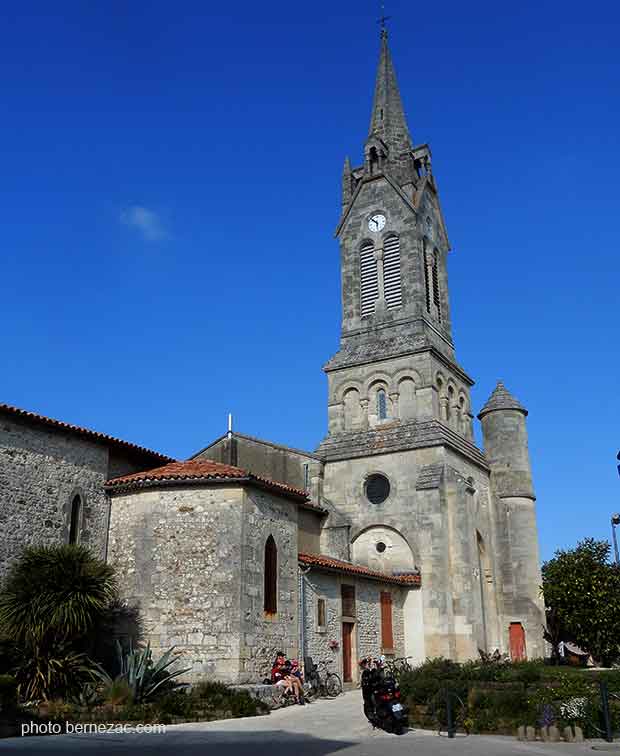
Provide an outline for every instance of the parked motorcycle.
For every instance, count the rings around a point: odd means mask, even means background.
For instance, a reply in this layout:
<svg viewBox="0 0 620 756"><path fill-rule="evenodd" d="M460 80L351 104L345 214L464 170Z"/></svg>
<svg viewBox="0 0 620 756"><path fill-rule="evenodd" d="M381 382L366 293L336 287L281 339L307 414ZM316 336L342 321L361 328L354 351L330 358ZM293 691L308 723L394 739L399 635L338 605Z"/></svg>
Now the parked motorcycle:
<svg viewBox="0 0 620 756"><path fill-rule="evenodd" d="M371 662L365 661L361 679L361 683L364 706L364 714L373 726L398 735L402 734L408 725L408 710L400 699L400 690L397 681L383 669L381 662Z"/></svg>

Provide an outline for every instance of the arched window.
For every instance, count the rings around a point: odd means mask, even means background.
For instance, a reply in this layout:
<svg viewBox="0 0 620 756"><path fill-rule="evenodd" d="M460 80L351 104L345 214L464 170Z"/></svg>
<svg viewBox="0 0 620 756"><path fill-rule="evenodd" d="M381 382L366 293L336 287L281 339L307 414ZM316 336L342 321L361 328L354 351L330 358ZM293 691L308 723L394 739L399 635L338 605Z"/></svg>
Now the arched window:
<svg viewBox="0 0 620 756"><path fill-rule="evenodd" d="M400 381L399 386L399 412L401 420L412 420L416 418L416 390L415 383L411 378L407 377Z"/></svg>
<svg viewBox="0 0 620 756"><path fill-rule="evenodd" d="M76 495L73 499L71 506L71 511L69 535L69 544L73 544L78 543L81 512L82 504L80 496Z"/></svg>
<svg viewBox="0 0 620 756"><path fill-rule="evenodd" d="M381 388L377 393L377 416L379 420L383 420L387 419L387 400L385 391Z"/></svg>
<svg viewBox="0 0 620 756"><path fill-rule="evenodd" d="M377 149L373 146L369 151L369 163L371 175L375 171L378 166L379 162L379 155Z"/></svg>
<svg viewBox="0 0 620 756"><path fill-rule="evenodd" d="M344 424L345 430L350 430L359 427L361 418L361 410L359 396L359 392L354 387L345 392L343 397L344 413Z"/></svg>
<svg viewBox="0 0 620 756"><path fill-rule="evenodd" d="M390 309L402 307L401 271L400 260L400 243L399 238L395 236L391 236L384 241L384 259L383 263L384 283L384 295L386 303L386 307Z"/></svg>
<svg viewBox="0 0 620 756"><path fill-rule="evenodd" d="M264 570L264 612L274 615L277 611L277 574L278 570L277 563L277 547L271 534L266 541L265 549Z"/></svg>
<svg viewBox="0 0 620 756"><path fill-rule="evenodd" d="M374 246L372 242L367 241L362 246L360 252L360 271L361 293L361 316L364 317L374 313L375 303L379 297L379 293L377 263L374 252Z"/></svg>

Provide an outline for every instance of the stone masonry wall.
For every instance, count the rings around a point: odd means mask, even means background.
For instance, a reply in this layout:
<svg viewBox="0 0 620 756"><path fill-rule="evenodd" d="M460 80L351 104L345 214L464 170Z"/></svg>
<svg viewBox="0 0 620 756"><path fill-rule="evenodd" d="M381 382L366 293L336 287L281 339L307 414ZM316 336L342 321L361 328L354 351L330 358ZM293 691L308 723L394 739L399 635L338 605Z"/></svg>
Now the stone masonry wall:
<svg viewBox="0 0 620 756"><path fill-rule="evenodd" d="M243 510L241 559L242 565L240 659L239 682L257 682L268 676L277 651L282 650L290 659L298 656L298 510L295 502L267 492L248 487L245 494ZM270 535L274 538L277 548L278 563L277 614L269 617L264 611L264 563L265 545Z"/></svg>
<svg viewBox="0 0 620 756"><path fill-rule="evenodd" d="M185 678L194 682L208 676L232 682L238 682L241 616L241 583L243 488L236 486L214 486L199 488L156 488L115 495L112 500L109 548L109 559L123 577L121 583L124 598L133 604L138 604L145 618L146 635L157 657L174 644L183 655L179 665L192 668Z"/></svg>
<svg viewBox="0 0 620 756"><path fill-rule="evenodd" d="M0 581L10 565L21 553L26 546L62 544L68 542L72 500L78 492L82 498L83 504L79 535L79 541L90 547L97 556L103 557L105 553L108 507L103 488L108 469L108 450L105 446L72 434L32 424L0 414L0 547Z"/></svg>
<svg viewBox="0 0 620 756"><path fill-rule="evenodd" d="M404 656L404 615L403 606L407 590L398 586L341 575L312 571L305 578L305 636L306 656L311 656L314 662L324 661L342 676L343 669L342 654L342 629L341 584L355 585L356 601L356 620L353 638L352 659L353 680L357 681L359 677L358 660L365 655L376 657L382 653L380 593L385 590L392 594L393 609L392 620L394 651L396 656ZM326 625L324 629L318 627L317 607L319 598L326 600ZM337 640L339 645L337 651L329 648L329 641Z"/></svg>

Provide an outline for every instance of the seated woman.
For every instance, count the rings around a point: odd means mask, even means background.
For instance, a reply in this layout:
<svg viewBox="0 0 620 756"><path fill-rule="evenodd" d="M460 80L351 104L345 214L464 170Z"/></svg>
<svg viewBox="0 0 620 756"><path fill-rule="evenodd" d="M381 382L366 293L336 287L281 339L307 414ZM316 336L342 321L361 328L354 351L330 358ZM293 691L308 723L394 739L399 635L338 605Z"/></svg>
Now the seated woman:
<svg viewBox="0 0 620 756"><path fill-rule="evenodd" d="M271 675L272 683L278 686L283 686L292 692L297 703L301 705L305 704L301 683L299 678L293 672L293 668L291 662L286 660L283 652L278 652L276 659L272 668Z"/></svg>

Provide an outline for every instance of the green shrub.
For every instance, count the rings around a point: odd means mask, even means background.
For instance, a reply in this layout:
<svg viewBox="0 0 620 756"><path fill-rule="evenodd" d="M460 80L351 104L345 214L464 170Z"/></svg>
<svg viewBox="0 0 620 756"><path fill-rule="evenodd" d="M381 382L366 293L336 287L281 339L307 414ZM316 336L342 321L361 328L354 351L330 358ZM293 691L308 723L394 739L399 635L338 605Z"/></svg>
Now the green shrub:
<svg viewBox="0 0 620 756"><path fill-rule="evenodd" d="M193 686L188 697L193 700L194 710L206 709L215 712L231 712L232 717L255 716L269 711L269 707L264 703L253 697L246 691L235 689L223 683L214 681L206 681Z"/></svg>
<svg viewBox="0 0 620 756"><path fill-rule="evenodd" d="M162 721L164 718L177 717L192 718L192 713L196 712L196 700L185 692L181 691L176 691L162 696L157 702L157 709Z"/></svg>
<svg viewBox="0 0 620 756"><path fill-rule="evenodd" d="M17 705L17 680L12 675L0 675L0 711L13 710Z"/></svg>
<svg viewBox="0 0 620 756"><path fill-rule="evenodd" d="M101 695L103 699L104 703L112 705L125 705L133 702L133 693L131 688L126 679L119 677L105 683L101 691Z"/></svg>
<svg viewBox="0 0 620 756"><path fill-rule="evenodd" d="M87 658L82 654L74 652L68 644L59 643L40 647L29 647L14 670L19 684L19 695L25 701L48 700L59 698L72 698L78 695L84 684L92 679L92 668Z"/></svg>
<svg viewBox="0 0 620 756"><path fill-rule="evenodd" d="M561 727L568 725L580 725L586 735L594 736L601 728L599 679L607 681L610 692L620 694L620 670L596 672L562 666L547 667L542 661L511 662L502 660L495 662L470 662L459 664L441 658L428 660L410 672L402 674L400 680L402 694L410 707L412 722L421 726L445 725L445 705L446 689L462 699L462 707L456 699L457 719L474 733L495 732L509 734L522 725L540 726L544 724L554 723ZM616 729L620 728L620 701L612 697L610 704L612 720Z"/></svg>

